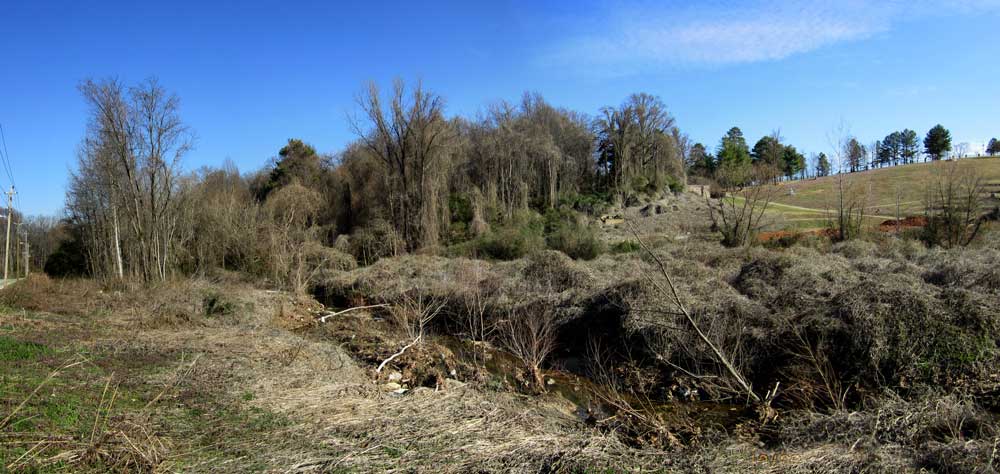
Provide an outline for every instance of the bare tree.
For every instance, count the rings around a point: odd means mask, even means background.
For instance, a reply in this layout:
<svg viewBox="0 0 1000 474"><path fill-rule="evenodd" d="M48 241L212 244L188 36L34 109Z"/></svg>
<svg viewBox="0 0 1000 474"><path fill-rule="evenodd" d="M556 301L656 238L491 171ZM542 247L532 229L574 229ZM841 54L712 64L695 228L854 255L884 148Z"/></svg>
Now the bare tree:
<svg viewBox="0 0 1000 474"><path fill-rule="evenodd" d="M116 80L86 81L79 87L90 107L90 122L80 151L78 168L71 179L67 206L77 221L88 225L89 250L96 275L123 278L126 273L143 281L163 280L175 263L182 203L178 179L180 159L191 149L193 137L179 117L179 100L151 79L129 89Z"/></svg>
<svg viewBox="0 0 1000 474"><path fill-rule="evenodd" d="M726 195L717 200L708 199L708 206L714 227L722 233L724 245L732 247L742 246L751 243L761 228L765 213L774 195L776 189L770 174L760 167L734 169L729 167L722 167L716 174L720 183L726 183L727 187Z"/></svg>
<svg viewBox="0 0 1000 474"><path fill-rule="evenodd" d="M556 325L555 313L549 308L533 309L523 308L511 308L502 324L504 344L508 351L521 361L527 371L536 390L544 391L545 384L542 369L542 365L555 349Z"/></svg>
<svg viewBox="0 0 1000 474"><path fill-rule="evenodd" d="M593 166L591 166L593 138L585 119L577 114L550 106L539 94L525 94L519 107L503 102L490 106L484 117L467 127L468 144L463 168L475 188L470 192L483 192L487 207L498 210L504 218L510 218L515 210L528 207L532 203L549 208L556 206L560 195L579 191L592 176Z"/></svg>
<svg viewBox="0 0 1000 474"><path fill-rule="evenodd" d="M850 240L860 236L864 229L864 222L866 218L869 200L868 198L871 194L871 180L852 177L844 173L839 173L834 182L834 210L827 212L830 217L829 227L834 230L836 239L842 241Z"/></svg>
<svg viewBox="0 0 1000 474"><path fill-rule="evenodd" d="M322 246L317 241L317 229L314 220L322 204L321 196L315 191L295 182L270 194L264 207L266 218L262 238L270 244L266 258L273 278L277 281L286 283L291 289L300 294L305 293L310 283L326 262Z"/></svg>
<svg viewBox="0 0 1000 474"><path fill-rule="evenodd" d="M866 215L868 203L868 198L871 193L871 184L870 179L850 177L846 174L847 169L852 172L857 171L860 161L864 155L863 148L854 136L850 134L849 127L842 121L838 128L828 134L827 138L834 151L835 166L838 171L834 184L834 197L835 201L832 206L828 206L829 226L834 230L837 239L842 241L852 239L860 235Z"/></svg>
<svg viewBox="0 0 1000 474"><path fill-rule="evenodd" d="M620 193L641 192L632 180L652 176L653 182L659 187L668 175L682 182L686 179L683 162L687 147L687 138L677 130L675 121L659 98L646 94L634 94L618 108L607 107L602 109L600 118L595 122L599 143L599 164L604 170L609 186Z"/></svg>
<svg viewBox="0 0 1000 474"><path fill-rule="evenodd" d="M351 120L353 129L369 152L383 164L390 193L387 197L393 221L410 250L423 246L437 244L440 229L446 222L442 222L441 211L447 209L443 206L450 146L453 136L452 128L443 115L444 102L441 97L426 91L418 84L409 95L402 81L396 80L387 107L383 104L379 89L374 83L370 83L366 94L359 98L358 102L367 120L367 125L356 119Z"/></svg>
<svg viewBox="0 0 1000 474"><path fill-rule="evenodd" d="M925 192L925 213L927 217L927 224L924 230L925 239L928 243L949 248L969 245L977 237L983 222L983 196L985 192L985 179L972 168L962 169L957 161L935 163L934 179L929 183Z"/></svg>

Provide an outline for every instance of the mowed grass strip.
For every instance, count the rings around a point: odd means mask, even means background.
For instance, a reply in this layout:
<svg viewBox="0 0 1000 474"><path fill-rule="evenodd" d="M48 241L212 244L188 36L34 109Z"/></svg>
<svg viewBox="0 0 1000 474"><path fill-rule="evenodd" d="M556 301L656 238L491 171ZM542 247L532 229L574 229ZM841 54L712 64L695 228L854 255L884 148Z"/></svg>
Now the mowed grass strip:
<svg viewBox="0 0 1000 474"><path fill-rule="evenodd" d="M975 173L992 189L1000 186L1000 157L988 158L969 158L946 162L919 163L846 174L842 176L858 190L871 189L867 199L869 210L874 214L894 216L898 197L901 209L904 213L913 214L922 212L927 186L943 172L943 167L954 165L963 173ZM773 200L775 204L820 210L835 208L838 194L838 175L821 178L784 182L777 185L778 190Z"/></svg>
<svg viewBox="0 0 1000 474"><path fill-rule="evenodd" d="M922 163L892 167L847 174L842 177L836 176L779 183L769 203L762 223L766 230L808 230L829 227L836 213L840 185L839 180L843 178L848 193L867 192L864 222L866 226L877 226L886 220L905 217L924 214L925 194L934 177L945 171L941 167L954 165L959 167L960 172L974 173L982 179L985 185L986 197L991 193L1000 192L1000 157L994 158L971 158L948 162ZM743 198L739 196L729 196L738 205L743 203Z"/></svg>

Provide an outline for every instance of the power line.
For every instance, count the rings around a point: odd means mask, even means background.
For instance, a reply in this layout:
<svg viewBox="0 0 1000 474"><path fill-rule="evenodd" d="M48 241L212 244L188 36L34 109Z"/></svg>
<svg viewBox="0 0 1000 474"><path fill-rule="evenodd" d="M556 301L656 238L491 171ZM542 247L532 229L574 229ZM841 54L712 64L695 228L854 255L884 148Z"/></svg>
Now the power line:
<svg viewBox="0 0 1000 474"><path fill-rule="evenodd" d="M11 186L16 189L18 189L14 176L13 169L6 142L2 124L0 124L0 144L2 144L3 149L2 160L5 171L10 181ZM22 203L19 194L15 194L16 207L23 209Z"/></svg>
<svg viewBox="0 0 1000 474"><path fill-rule="evenodd" d="M0 164L3 164L3 168L6 173L7 166L4 164L8 161L6 155L7 155L6 150L5 139L2 124L0 124ZM0 179L8 181L3 187L6 188L8 184L12 184L0 173Z"/></svg>
<svg viewBox="0 0 1000 474"><path fill-rule="evenodd" d="M2 124L0 124L0 141L2 143L4 154L3 162L4 168L7 174L10 179L11 184L16 187L16 183L13 176L13 171L12 167L10 163L9 154L7 147L4 133Z"/></svg>

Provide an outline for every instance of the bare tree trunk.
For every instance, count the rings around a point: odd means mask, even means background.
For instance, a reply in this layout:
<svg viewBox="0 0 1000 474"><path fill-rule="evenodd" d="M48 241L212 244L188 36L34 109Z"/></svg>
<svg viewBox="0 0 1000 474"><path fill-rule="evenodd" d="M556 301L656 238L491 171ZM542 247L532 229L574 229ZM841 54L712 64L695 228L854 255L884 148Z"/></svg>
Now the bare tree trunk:
<svg viewBox="0 0 1000 474"><path fill-rule="evenodd" d="M118 279L120 280L124 279L124 273L121 248L120 243L120 236L118 216L117 211L117 207L113 207L114 229L114 238L115 252L117 275Z"/></svg>

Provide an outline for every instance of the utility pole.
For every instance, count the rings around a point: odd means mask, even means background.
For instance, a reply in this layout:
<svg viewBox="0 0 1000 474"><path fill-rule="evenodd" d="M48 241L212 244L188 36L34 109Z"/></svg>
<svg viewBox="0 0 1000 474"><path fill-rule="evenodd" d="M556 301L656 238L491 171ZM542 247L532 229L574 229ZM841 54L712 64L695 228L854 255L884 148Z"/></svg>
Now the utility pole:
<svg viewBox="0 0 1000 474"><path fill-rule="evenodd" d="M24 234L24 277L27 278L30 272L30 243L28 239L28 235L26 231Z"/></svg>
<svg viewBox="0 0 1000 474"><path fill-rule="evenodd" d="M22 264L21 260L23 256L23 242L21 238L22 234L22 227L21 229L22 222L15 223L14 236L15 248L13 252L12 273L15 278L22 273L21 268L22 268Z"/></svg>
<svg viewBox="0 0 1000 474"><path fill-rule="evenodd" d="M13 198L15 194L14 186L11 186L10 190L6 193L8 197L7 227L6 232L5 250L4 269L4 277L5 283L8 278L9 263L10 257L10 237L11 225L13 217L12 207L13 203Z"/></svg>

